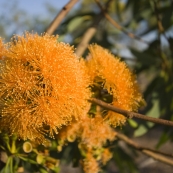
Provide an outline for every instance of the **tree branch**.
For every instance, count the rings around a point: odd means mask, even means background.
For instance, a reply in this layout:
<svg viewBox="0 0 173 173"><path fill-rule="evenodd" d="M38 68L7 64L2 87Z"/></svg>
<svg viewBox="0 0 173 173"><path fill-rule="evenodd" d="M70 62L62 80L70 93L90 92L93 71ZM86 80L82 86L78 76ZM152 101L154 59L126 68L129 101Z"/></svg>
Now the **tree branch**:
<svg viewBox="0 0 173 173"><path fill-rule="evenodd" d="M57 15L55 18L48 27L45 32L49 34L49 35L53 34L56 29L59 25L66 15L70 10L79 0L70 0L62 9Z"/></svg>
<svg viewBox="0 0 173 173"><path fill-rule="evenodd" d="M97 19L95 21L87 30L84 34L81 41L80 42L77 47L75 51L76 55L80 56L79 57L83 55L83 54L87 48L88 46L88 44L92 38L95 34L97 30L97 23L98 25L101 19L101 16L99 15Z"/></svg>
<svg viewBox="0 0 173 173"><path fill-rule="evenodd" d="M82 39L78 46L77 47L75 52L79 57L82 56L86 49L87 49L88 45L88 44L92 38L95 34L97 30L98 24L99 24L101 20L104 16L102 12L100 12L89 28L87 30L82 38ZM104 10L107 11L111 1L113 0L108 0L105 6Z"/></svg>
<svg viewBox="0 0 173 173"><path fill-rule="evenodd" d="M95 1L101 10L107 20L115 27L119 30L121 31L130 37L130 38L135 39L142 42L146 44L150 44L148 42L144 40L130 32L129 32L115 21L115 20L112 19L110 15L106 12L98 0L95 0Z"/></svg>
<svg viewBox="0 0 173 173"><path fill-rule="evenodd" d="M153 1L154 5L154 10L157 21L157 25L158 27L159 33L164 33L164 28L161 21L161 16L159 14L159 9L158 11L159 6L158 2L159 4L158 0L157 1L155 0Z"/></svg>
<svg viewBox="0 0 173 173"><path fill-rule="evenodd" d="M173 166L173 159L169 159L169 158L162 156L164 155L169 156L168 154L162 153L158 151L151 149L143 147L138 144L126 136L117 132L116 136L120 139L127 143L127 144L140 151L146 155L150 156L150 157L154 158L154 159L169 165Z"/></svg>
<svg viewBox="0 0 173 173"><path fill-rule="evenodd" d="M171 75L172 73L173 72L169 70L169 61L168 61L166 56L164 54L162 48L161 37L163 35L167 41L168 39L165 34L165 32L164 34L165 30L162 24L162 17L159 13L159 2L158 0L154 0L153 2L154 6L154 12L157 20L158 36L158 53L160 57L161 58L163 63L162 64L163 69L167 69L170 73Z"/></svg>
<svg viewBox="0 0 173 173"><path fill-rule="evenodd" d="M101 106L105 108L106 109L110 110L114 112L116 112L123 115L128 118L134 118L132 117L140 119L147 121L151 121L150 122L166 125L169 126L173 126L173 121L170 121L162 119L150 117L145 115L133 112L132 112L125 110L121 109L106 103L100 100L93 98L89 100L91 102Z"/></svg>
<svg viewBox="0 0 173 173"><path fill-rule="evenodd" d="M152 149L147 147L141 146L132 140L130 139L126 136L120 133L119 134L116 130L116 134L118 138L123 140L127 142L125 143L127 143L132 146L139 150L148 150L155 153L166 156L166 157L170 157L173 158L173 154L170 154L166 153L156 150Z"/></svg>

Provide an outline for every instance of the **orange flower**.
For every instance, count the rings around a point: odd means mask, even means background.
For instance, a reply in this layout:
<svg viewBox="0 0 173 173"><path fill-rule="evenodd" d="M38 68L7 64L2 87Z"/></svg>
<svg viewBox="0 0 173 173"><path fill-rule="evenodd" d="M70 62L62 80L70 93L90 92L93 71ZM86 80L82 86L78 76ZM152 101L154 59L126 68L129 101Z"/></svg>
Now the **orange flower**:
<svg viewBox="0 0 173 173"><path fill-rule="evenodd" d="M105 148L103 151L101 161L102 159L102 164L105 165L106 165L107 162L112 158L112 154L108 148Z"/></svg>
<svg viewBox="0 0 173 173"><path fill-rule="evenodd" d="M91 80L96 82L97 84L97 79L101 80L103 84L103 87L113 96L113 100L112 104L120 108L130 111L136 111L140 105L143 100L138 88L135 77L131 72L124 62L121 62L119 58L114 57L109 51L97 45L92 45L89 47L90 53L90 54L87 62L86 62ZM117 126L125 123L126 119L123 115L117 114L118 113L109 112L107 116L106 117L112 125Z"/></svg>
<svg viewBox="0 0 173 173"><path fill-rule="evenodd" d="M98 114L93 118L91 118L87 116L83 116L80 121L72 121L72 123L68 126L64 128L63 127L58 135L58 139L64 141L66 140L70 142L75 141L73 140L78 139L82 145L84 145L83 144L87 146L87 148L100 148L104 145L105 145L108 140L112 142L115 138L116 133L114 131L107 123L106 124L100 114Z"/></svg>
<svg viewBox="0 0 173 173"><path fill-rule="evenodd" d="M95 118L84 117L86 118L82 121L84 123L81 123L82 127L82 131L81 138L83 144L87 145L88 148L92 148L92 147L96 148L100 148L107 143L108 139L109 141L113 141L115 138L116 133L114 131L107 123L105 123L101 115L100 114L96 114Z"/></svg>
<svg viewBox="0 0 173 173"><path fill-rule="evenodd" d="M99 165L96 159L94 158L92 153L88 152L85 159L83 161L83 168L85 173L98 173L100 170Z"/></svg>
<svg viewBox="0 0 173 173"><path fill-rule="evenodd" d="M105 164L112 156L108 149L103 148L103 146L107 145L108 140L109 142L115 140L116 132L105 122L100 114L95 114L97 115L93 118L87 117L89 116L85 116L79 121L72 121L70 125L61 129L60 132L57 137L59 145L58 150L60 147L60 151L62 147L66 142L73 142L76 140L78 143L78 147L80 151L82 156L86 159L83 160L83 165L85 172L98 172L99 170L98 163L100 163Z"/></svg>
<svg viewBox="0 0 173 173"><path fill-rule="evenodd" d="M0 59L3 57L4 53L6 50L6 49L1 37L0 38Z"/></svg>
<svg viewBox="0 0 173 173"><path fill-rule="evenodd" d="M5 57L0 65L2 73L0 75L0 104L2 112L2 117L0 121L0 129L7 131L10 133L16 133L21 139L36 139L43 131L48 130L49 134L53 135L53 132L58 132L57 128L61 128L62 125L66 125L70 122L72 118L78 119L81 115L86 114L88 108L88 104L87 100L90 96L90 92L88 88L89 82L87 74L85 72L84 68L74 53L73 47L64 43L57 43L57 37L47 35L41 36L34 34L25 33L25 36L17 36L14 42L9 43L9 50L5 53Z"/></svg>

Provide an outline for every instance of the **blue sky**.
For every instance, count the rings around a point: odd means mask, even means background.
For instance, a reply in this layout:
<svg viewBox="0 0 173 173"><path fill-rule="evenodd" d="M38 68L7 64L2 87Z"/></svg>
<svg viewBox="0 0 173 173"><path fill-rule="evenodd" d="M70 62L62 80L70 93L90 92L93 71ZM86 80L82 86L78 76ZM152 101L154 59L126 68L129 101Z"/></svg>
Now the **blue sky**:
<svg viewBox="0 0 173 173"><path fill-rule="evenodd" d="M64 1L60 0L13 0L9 1L5 0L0 0L0 14L3 10L4 6L10 4L10 2L12 3L16 2L19 8L24 10L32 15L39 15L44 14L45 10L45 4L48 3L58 9L60 9L70 0L62 0Z"/></svg>
<svg viewBox="0 0 173 173"><path fill-rule="evenodd" d="M21 34L26 30L28 30L27 26L28 26L27 20L24 19L28 19L30 23L32 23L32 19L36 18L40 20L47 20L47 18L51 22L54 18L59 12L62 8L64 6L70 1L68 0L9 0L11 1L5 0L0 0L0 24L4 26L5 30L4 32L0 27L0 36L2 37L6 37L6 32L9 37L8 40L12 35L13 34ZM48 8L46 7L47 3L50 7L53 7L55 11L52 13L48 12ZM37 32L40 31L36 28L30 24L28 25L31 26L30 31L31 29ZM74 6L78 8L79 2ZM19 10L18 16L14 16L16 15ZM24 13L21 12L23 11ZM26 21L26 26L25 24Z"/></svg>

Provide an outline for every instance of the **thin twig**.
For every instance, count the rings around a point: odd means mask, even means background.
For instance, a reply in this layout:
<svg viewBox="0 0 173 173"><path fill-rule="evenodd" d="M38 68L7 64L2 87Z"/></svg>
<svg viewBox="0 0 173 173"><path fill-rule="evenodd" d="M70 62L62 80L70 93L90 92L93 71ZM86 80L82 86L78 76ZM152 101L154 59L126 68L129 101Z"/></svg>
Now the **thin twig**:
<svg viewBox="0 0 173 173"><path fill-rule="evenodd" d="M88 101L91 101L93 103L97 104L107 109L118 113L123 115L128 118L134 118L132 117L140 119L147 121L151 121L150 122L166 125L169 126L173 126L173 121L166 120L157 118L150 117L145 115L133 112L132 112L125 110L121 109L106 103L100 100L93 98Z"/></svg>
<svg viewBox="0 0 173 173"><path fill-rule="evenodd" d="M154 159L169 165L173 166L173 159L169 159L169 158L163 156L163 154L166 155L167 155L167 154L159 152L155 150L147 148L145 148L141 146L137 143L130 139L126 136L122 134L118 133L115 135L120 139L127 143L129 145L145 154L153 158L154 158Z"/></svg>
<svg viewBox="0 0 173 173"><path fill-rule="evenodd" d="M173 154L167 153L162 152L157 150L142 146L138 144L132 140L130 139L126 136L116 131L116 136L121 139L125 141L127 141L125 142L139 150L148 150L155 153L163 155L167 157L169 157L173 158ZM111 147L112 149L113 146L108 147L110 148Z"/></svg>
<svg viewBox="0 0 173 173"><path fill-rule="evenodd" d="M45 32L51 35L52 34L53 34L56 29L59 25L66 15L70 10L79 0L70 0L62 9L57 15L54 20L53 20L49 26L46 30Z"/></svg>
<svg viewBox="0 0 173 173"><path fill-rule="evenodd" d="M95 26L93 26L89 27L83 36L82 39L78 45L75 51L76 55L80 56L79 57L83 55L83 54L87 48L88 46L88 44L92 38L95 34L97 30L96 24L100 22L100 20L96 20L95 24L94 24Z"/></svg>
<svg viewBox="0 0 173 173"><path fill-rule="evenodd" d="M88 44L92 38L95 34L97 30L98 24L99 24L101 20L104 16L102 12L99 12L101 13L97 15L97 16L91 25L86 31L77 47L75 52L79 57L82 56L86 49L87 49L88 45ZM107 11L111 1L113 0L108 0L105 6L104 10Z"/></svg>
<svg viewBox="0 0 173 173"><path fill-rule="evenodd" d="M98 0L95 0L95 1L99 7L102 11L102 12L107 20L115 27L119 30L121 31L130 37L130 38L135 39L142 42L146 44L150 44L149 43L141 38L130 32L129 32L115 21L116 20L113 20L109 14L105 11L101 4Z"/></svg>
<svg viewBox="0 0 173 173"><path fill-rule="evenodd" d="M162 64L163 69L168 69L168 71L170 71L170 74L173 72L171 71L169 69L169 63L166 56L163 53L161 42L161 37L163 35L167 41L168 39L166 37L165 33L164 35L165 30L162 24L162 17L159 13L159 2L158 0L154 0L153 2L154 6L154 12L157 20L158 36L158 51L159 55L161 58L163 63Z"/></svg>
<svg viewBox="0 0 173 173"><path fill-rule="evenodd" d="M164 32L164 28L161 21L161 16L159 14L158 7L159 9L159 5L158 2L159 4L158 0L157 1L155 0L153 1L154 5L154 8L155 14L157 21L157 22L159 33L163 33Z"/></svg>

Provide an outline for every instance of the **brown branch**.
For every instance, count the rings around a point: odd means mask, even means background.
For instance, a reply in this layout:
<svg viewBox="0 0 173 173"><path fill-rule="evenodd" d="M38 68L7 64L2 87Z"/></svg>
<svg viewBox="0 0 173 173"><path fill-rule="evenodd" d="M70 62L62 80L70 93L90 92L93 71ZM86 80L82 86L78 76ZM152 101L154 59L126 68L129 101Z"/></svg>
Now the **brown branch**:
<svg viewBox="0 0 173 173"><path fill-rule="evenodd" d="M99 23L101 19L100 20L96 20L94 24L88 28L84 35L83 35L82 39L78 45L75 51L76 55L80 56L78 57L82 56L86 49L87 49L88 45L88 44L92 38L95 34L97 30L97 28L96 24L97 24Z"/></svg>
<svg viewBox="0 0 173 173"><path fill-rule="evenodd" d="M159 4L158 0L157 1L155 0L153 1L154 5L154 10L157 21L157 25L158 27L159 33L163 33L164 32L164 28L161 21L161 16L159 14L159 9L158 11L159 6L158 2Z"/></svg>
<svg viewBox="0 0 173 173"><path fill-rule="evenodd" d="M125 142L139 150L148 150L155 153L163 155L167 157L169 157L173 158L173 154L170 154L166 153L156 150L146 147L141 146L132 140L130 139L126 136L120 133L119 134L116 130L116 136L121 139L125 141L127 141Z"/></svg>
<svg viewBox="0 0 173 173"><path fill-rule="evenodd" d="M158 53L160 57L161 58L163 63L162 64L162 68L168 70L169 73L172 74L172 70L169 69L169 62L163 52L161 42L161 35L163 35L167 41L168 39L165 34L165 32L164 34L165 30L162 24L162 17L159 13L159 2L158 0L154 0L153 2L154 6L153 4L154 8L154 12L157 20L158 36Z"/></svg>
<svg viewBox="0 0 173 173"><path fill-rule="evenodd" d="M169 158L163 156L163 155L167 155L169 154L162 153L158 151L152 149L146 148L145 148L141 146L137 143L130 139L126 136L122 134L118 133L115 135L120 139L127 143L127 144L140 151L146 155L150 156L150 157L154 158L154 159L169 165L173 166L173 159L169 159Z"/></svg>
<svg viewBox="0 0 173 173"><path fill-rule="evenodd" d="M49 35L53 34L56 29L59 25L66 15L70 10L79 0L70 0L62 9L57 15L54 20L53 20L49 26L46 30L45 32L49 34Z"/></svg>
<svg viewBox="0 0 173 173"><path fill-rule="evenodd" d="M150 44L148 42L144 40L132 33L127 31L127 30L120 25L114 20L112 19L110 15L106 12L100 3L99 0L95 0L95 1L101 10L107 20L115 27L119 30L121 31L130 37L130 38L135 39L142 42L146 44Z"/></svg>
<svg viewBox="0 0 173 173"><path fill-rule="evenodd" d="M93 98L89 100L91 102L99 105L107 109L118 113L123 115L128 118L134 118L132 117L140 119L147 121L149 121L155 123L161 124L169 126L173 126L173 121L170 121L162 119L150 117L145 115L133 112L132 112L125 110L121 109L106 103L100 100Z"/></svg>
<svg viewBox="0 0 173 173"><path fill-rule="evenodd" d="M99 24L101 20L104 16L102 12L100 12L91 25L87 30L83 36L82 39L78 45L75 52L79 57L82 56L86 49L87 49L88 45L88 44L92 38L95 34L97 30L98 24ZM113 0L108 0L105 6L104 10L107 11L111 1Z"/></svg>

